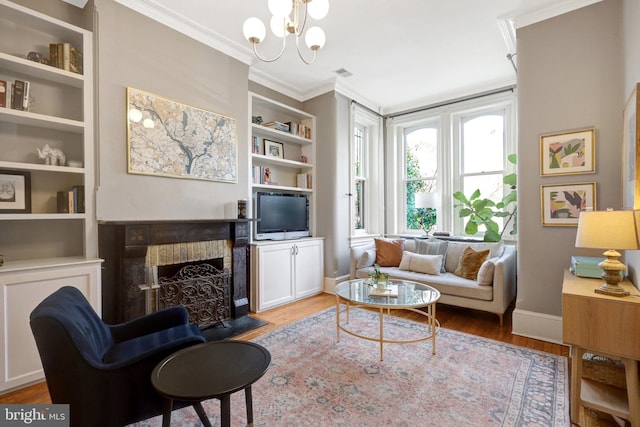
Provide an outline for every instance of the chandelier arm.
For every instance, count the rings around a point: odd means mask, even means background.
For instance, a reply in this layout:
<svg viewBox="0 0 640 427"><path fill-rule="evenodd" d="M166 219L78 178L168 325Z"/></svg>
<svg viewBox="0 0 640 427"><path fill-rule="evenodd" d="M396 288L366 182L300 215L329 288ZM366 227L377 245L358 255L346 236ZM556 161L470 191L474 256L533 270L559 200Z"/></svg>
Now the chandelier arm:
<svg viewBox="0 0 640 427"><path fill-rule="evenodd" d="M314 63L316 59L317 55L317 49L312 49L313 54L313 58L310 61L306 60L302 54L299 43L299 38L296 38L296 49L300 58L305 64L310 65Z"/></svg>
<svg viewBox="0 0 640 427"><path fill-rule="evenodd" d="M260 55L257 50L257 44L259 43L253 42L252 41L253 49L254 53L258 59L264 62L274 62L279 59L282 55L285 49L286 43L286 36L282 38L282 46L280 52L274 58L270 59L268 59Z"/></svg>
<svg viewBox="0 0 640 427"><path fill-rule="evenodd" d="M296 37L301 37L305 29L308 15L308 10L307 1L303 1L304 5L304 18L302 22L302 25L297 25L299 24L298 13L298 7L299 9L298 2L300 0L294 0L295 6L294 11L296 23L296 28L295 33Z"/></svg>

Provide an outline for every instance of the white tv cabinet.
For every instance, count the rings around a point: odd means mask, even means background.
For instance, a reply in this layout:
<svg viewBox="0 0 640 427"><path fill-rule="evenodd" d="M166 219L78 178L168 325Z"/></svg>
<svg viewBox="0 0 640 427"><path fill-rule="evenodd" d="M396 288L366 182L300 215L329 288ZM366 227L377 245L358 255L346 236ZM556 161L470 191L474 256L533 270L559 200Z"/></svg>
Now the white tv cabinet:
<svg viewBox="0 0 640 427"><path fill-rule="evenodd" d="M297 240L253 242L251 246L251 280L252 284L251 303L251 311L258 312L303 298L321 293L323 289L323 238L305 238Z"/></svg>

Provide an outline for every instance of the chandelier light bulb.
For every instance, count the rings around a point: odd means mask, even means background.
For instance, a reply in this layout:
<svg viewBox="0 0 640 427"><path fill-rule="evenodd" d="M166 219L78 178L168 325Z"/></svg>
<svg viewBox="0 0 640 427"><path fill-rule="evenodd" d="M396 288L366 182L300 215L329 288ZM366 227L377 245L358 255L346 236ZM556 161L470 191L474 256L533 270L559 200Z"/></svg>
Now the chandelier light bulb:
<svg viewBox="0 0 640 427"><path fill-rule="evenodd" d="M326 37L324 32L321 28L317 27L311 27L306 31L305 38L305 43L310 49L315 51L321 49L324 45L326 41Z"/></svg>
<svg viewBox="0 0 640 427"><path fill-rule="evenodd" d="M266 28L263 22L259 19L255 17L251 17L246 20L243 26L243 33L245 38L250 42L255 43L259 43L263 41L266 35Z"/></svg>
<svg viewBox="0 0 640 427"><path fill-rule="evenodd" d="M278 17L283 17L288 16L291 12L293 5L292 0L268 0L268 7L273 16Z"/></svg>
<svg viewBox="0 0 640 427"><path fill-rule="evenodd" d="M307 10L309 15L314 19L318 20L322 19L327 16L329 9L329 4L328 0L307 0Z"/></svg>
<svg viewBox="0 0 640 427"><path fill-rule="evenodd" d="M270 21L270 26L271 30L275 36L281 38L285 37L288 33L286 29L286 25L287 17L280 17L273 15Z"/></svg>

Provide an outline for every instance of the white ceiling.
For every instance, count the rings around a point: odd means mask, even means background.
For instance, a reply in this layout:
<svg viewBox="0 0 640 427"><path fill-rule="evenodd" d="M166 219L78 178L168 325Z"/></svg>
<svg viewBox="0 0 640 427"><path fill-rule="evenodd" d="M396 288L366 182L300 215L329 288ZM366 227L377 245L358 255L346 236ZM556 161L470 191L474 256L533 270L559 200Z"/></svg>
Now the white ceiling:
<svg viewBox="0 0 640 427"><path fill-rule="evenodd" d="M306 65L297 57L294 40L289 40L283 56L275 62L265 63L256 59L242 33L242 25L248 17L257 16L268 26L270 16L266 0L116 0L121 3L250 65L250 79L302 101L331 90L337 90L382 113L387 114L516 84L516 73L506 54L516 54L514 29L597 2L601 0L411 0L330 0L329 14L324 20L312 22L325 30L327 42L313 65ZM258 48L262 56L273 57L279 50L279 41L268 31L266 39ZM344 68L353 75L342 78L334 72Z"/></svg>

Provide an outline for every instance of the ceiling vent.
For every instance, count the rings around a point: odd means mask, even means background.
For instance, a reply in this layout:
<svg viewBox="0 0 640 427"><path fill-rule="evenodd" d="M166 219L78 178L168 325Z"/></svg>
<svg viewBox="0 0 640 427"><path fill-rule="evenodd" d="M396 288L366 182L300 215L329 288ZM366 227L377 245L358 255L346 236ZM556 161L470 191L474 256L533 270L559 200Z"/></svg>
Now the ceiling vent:
<svg viewBox="0 0 640 427"><path fill-rule="evenodd" d="M352 73L347 70L343 68L339 68L341 69L335 70L335 73L342 77L349 77L353 75Z"/></svg>

